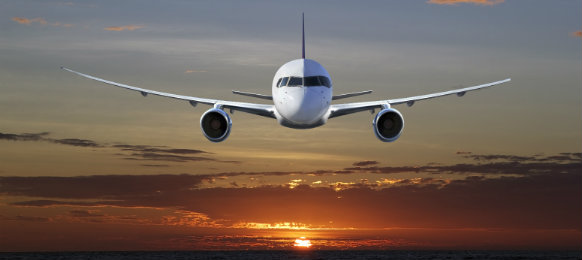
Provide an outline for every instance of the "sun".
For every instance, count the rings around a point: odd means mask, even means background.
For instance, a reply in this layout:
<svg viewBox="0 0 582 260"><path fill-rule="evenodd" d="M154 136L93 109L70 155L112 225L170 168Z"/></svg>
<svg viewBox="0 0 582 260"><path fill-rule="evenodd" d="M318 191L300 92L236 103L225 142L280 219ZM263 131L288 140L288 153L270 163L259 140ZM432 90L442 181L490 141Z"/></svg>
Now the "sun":
<svg viewBox="0 0 582 260"><path fill-rule="evenodd" d="M312 245L310 241L304 237L299 237L301 238L297 238L294 243L294 247L301 248L310 248Z"/></svg>

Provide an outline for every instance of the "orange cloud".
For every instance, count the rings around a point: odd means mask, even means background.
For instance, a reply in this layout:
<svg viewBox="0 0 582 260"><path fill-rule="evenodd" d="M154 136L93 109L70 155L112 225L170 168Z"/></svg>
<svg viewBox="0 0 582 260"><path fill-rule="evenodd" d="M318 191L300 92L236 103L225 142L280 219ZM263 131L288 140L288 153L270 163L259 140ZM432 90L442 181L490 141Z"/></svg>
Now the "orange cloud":
<svg viewBox="0 0 582 260"><path fill-rule="evenodd" d="M579 31L572 32L571 35L575 37L582 37L582 31L579 30Z"/></svg>
<svg viewBox="0 0 582 260"><path fill-rule="evenodd" d="M109 31L124 31L126 30L131 31L142 28L145 26L137 25L125 25L123 26L112 26L104 28L104 30Z"/></svg>
<svg viewBox="0 0 582 260"><path fill-rule="evenodd" d="M74 25L70 24L65 24L58 22L51 23L47 22L44 18L39 18L41 17L31 19L20 17L14 17L10 20L12 20L20 24L30 25L33 23L37 23L41 25L49 25L59 27L71 27Z"/></svg>
<svg viewBox="0 0 582 260"><path fill-rule="evenodd" d="M477 5L493 5L497 4L502 3L505 1L503 0L430 0L426 3L434 4L447 5L455 5L461 3L471 3Z"/></svg>
<svg viewBox="0 0 582 260"><path fill-rule="evenodd" d="M43 18L35 18L31 19L20 17L13 17L12 20L21 24L24 24L29 25L33 23L34 22L38 22L38 23L43 25L47 24L47 21Z"/></svg>

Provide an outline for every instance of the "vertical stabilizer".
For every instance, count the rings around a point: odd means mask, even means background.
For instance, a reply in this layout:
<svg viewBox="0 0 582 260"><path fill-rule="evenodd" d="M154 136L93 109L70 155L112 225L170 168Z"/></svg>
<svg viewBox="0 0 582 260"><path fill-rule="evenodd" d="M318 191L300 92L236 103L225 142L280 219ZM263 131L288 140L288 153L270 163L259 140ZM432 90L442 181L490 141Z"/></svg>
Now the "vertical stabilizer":
<svg viewBox="0 0 582 260"><path fill-rule="evenodd" d="M302 13L302 59L305 59L305 40L304 23L304 13Z"/></svg>

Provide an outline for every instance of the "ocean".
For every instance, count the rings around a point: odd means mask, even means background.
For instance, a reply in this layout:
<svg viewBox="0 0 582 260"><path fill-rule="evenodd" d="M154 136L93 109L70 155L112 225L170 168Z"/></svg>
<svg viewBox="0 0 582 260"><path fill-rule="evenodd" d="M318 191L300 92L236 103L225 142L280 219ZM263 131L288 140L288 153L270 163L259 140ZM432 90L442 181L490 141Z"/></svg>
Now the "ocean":
<svg viewBox="0 0 582 260"><path fill-rule="evenodd" d="M89 260L94 259L109 259L114 260L129 259L133 260L176 259L210 259L214 260L227 259L250 259L254 260L271 259L332 259L421 259L425 260L449 259L447 260L494 259L498 260L529 259L582 260L582 251L376 251L372 250L366 251L322 251L314 250L312 251L168 251L152 252L144 251L138 252L134 251L128 252L42 252L0 253L0 259L12 259L16 260L37 259L85 259Z"/></svg>

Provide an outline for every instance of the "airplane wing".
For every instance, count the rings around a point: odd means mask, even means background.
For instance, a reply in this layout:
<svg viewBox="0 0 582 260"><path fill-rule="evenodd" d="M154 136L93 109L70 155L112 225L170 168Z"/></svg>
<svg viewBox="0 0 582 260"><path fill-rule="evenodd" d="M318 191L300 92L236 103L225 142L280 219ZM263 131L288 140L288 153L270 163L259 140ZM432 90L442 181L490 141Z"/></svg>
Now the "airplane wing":
<svg viewBox="0 0 582 260"><path fill-rule="evenodd" d="M183 100L188 101L192 106L196 106L199 103L217 106L228 109L239 111L271 118L275 118L275 109L273 105L228 101L222 100L201 98L189 96L175 94L163 92L140 88L111 81L85 74L63 67L61 69L71 72L83 77L118 87L140 92L144 97L149 94Z"/></svg>
<svg viewBox="0 0 582 260"><path fill-rule="evenodd" d="M239 95L252 97L269 100L273 100L273 97L268 95L259 94L253 93L239 91L233 90L232 91L233 94L237 94Z"/></svg>
<svg viewBox="0 0 582 260"><path fill-rule="evenodd" d="M347 98L357 96L363 95L367 94L372 93L372 90L368 90L366 91L356 92L343 94L339 95L336 95L332 96L332 100L335 100Z"/></svg>
<svg viewBox="0 0 582 260"><path fill-rule="evenodd" d="M409 106L411 106L417 101L450 95L455 94L460 97L462 96L467 92L490 87L511 81L511 78L470 87L424 95L395 99L375 101L351 103L339 104L331 105L329 112L329 118L331 118L345 115L358 112L372 110L378 108L389 107L392 105L397 105L405 103Z"/></svg>

